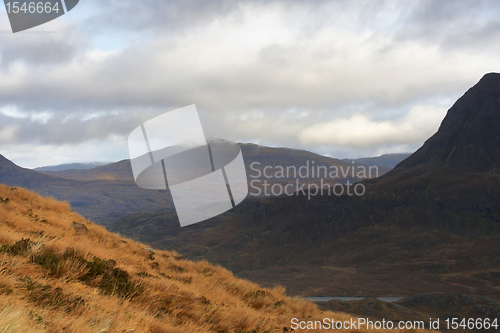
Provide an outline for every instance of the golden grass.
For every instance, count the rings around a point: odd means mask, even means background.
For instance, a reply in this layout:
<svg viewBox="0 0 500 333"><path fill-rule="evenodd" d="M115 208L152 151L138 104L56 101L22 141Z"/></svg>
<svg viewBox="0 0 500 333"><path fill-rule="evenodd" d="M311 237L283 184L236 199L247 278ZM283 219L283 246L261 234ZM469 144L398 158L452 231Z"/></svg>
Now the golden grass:
<svg viewBox="0 0 500 333"><path fill-rule="evenodd" d="M301 320L321 320L326 317L347 320L352 317L347 314L320 311L313 302L286 297L284 288L263 288L251 282L236 278L227 270L204 261L194 262L183 260L178 253L165 251L147 251L148 246L116 235L72 212L68 204L39 196L24 189L0 186L0 332L153 332L281 332L290 330L291 318L297 317Z"/></svg>

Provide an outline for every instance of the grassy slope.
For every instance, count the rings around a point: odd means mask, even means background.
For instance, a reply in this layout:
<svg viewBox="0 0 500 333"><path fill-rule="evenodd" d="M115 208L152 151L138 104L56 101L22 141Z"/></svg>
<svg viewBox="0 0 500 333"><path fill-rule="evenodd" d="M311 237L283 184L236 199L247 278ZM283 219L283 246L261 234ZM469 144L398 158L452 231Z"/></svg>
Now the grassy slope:
<svg viewBox="0 0 500 333"><path fill-rule="evenodd" d="M219 266L214 266L205 261L195 262L183 260L176 252L148 251L147 246L108 232L104 228L91 223L72 211L67 203L44 198L21 188L11 188L0 184L0 332L227 332L281 332L286 327L290 327L290 318L297 317L303 320L329 318L348 319L351 315L320 311L312 302L285 297L283 288L266 289L247 281L235 278L230 272Z"/></svg>

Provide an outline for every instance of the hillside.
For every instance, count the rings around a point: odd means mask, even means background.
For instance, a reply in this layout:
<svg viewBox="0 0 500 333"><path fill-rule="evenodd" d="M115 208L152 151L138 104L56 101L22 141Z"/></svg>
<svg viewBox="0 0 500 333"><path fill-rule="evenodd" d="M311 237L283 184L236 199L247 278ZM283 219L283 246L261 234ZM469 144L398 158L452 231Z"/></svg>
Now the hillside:
<svg viewBox="0 0 500 333"><path fill-rule="evenodd" d="M68 204L41 197L24 189L0 185L0 303L0 331L5 332L184 332L281 332L290 330L290 320L295 317L305 320L332 318L349 321L351 315L320 311L313 302L285 297L283 288L266 289L247 281L235 278L230 272L219 266L214 266L205 261L193 262L184 260L175 252L151 250L147 246L108 232L71 211Z"/></svg>
<svg viewBox="0 0 500 333"><path fill-rule="evenodd" d="M108 164L109 163L98 162L94 162L92 163L68 163L64 164L47 166L39 167L32 169L35 171L41 172L46 171L60 171L76 169L75 170L91 169L100 166Z"/></svg>
<svg viewBox="0 0 500 333"><path fill-rule="evenodd" d="M388 172L391 168L376 164L371 164L341 160L320 155L304 150L285 148L268 147L249 143L240 143L239 146L242 152L244 158L247 175L253 179L267 179L272 183L296 181L287 175L279 180L274 177L264 177L262 172L265 167L268 167L267 174L271 175L275 174L276 167L282 166L284 167L291 166L298 168L307 164L318 166L335 167L342 169L371 165L375 165L379 167L377 176L380 176ZM118 162L85 170L78 170L48 171L43 173L49 175L78 180L122 180L133 181L133 176L129 160L123 160ZM332 179L331 182L359 179L348 176L346 178ZM317 181L317 177L308 177L310 182ZM212 138L211 140L226 140ZM307 180L301 180L302 183Z"/></svg>
<svg viewBox="0 0 500 333"><path fill-rule="evenodd" d="M133 181L133 174L129 160L123 160L118 162L102 165L87 169L76 169L54 170L36 170L45 174L65 178L79 180L124 180Z"/></svg>
<svg viewBox="0 0 500 333"><path fill-rule="evenodd" d="M156 247L166 249L177 249L187 258L204 258L228 268L237 275L268 286L283 284L293 295L314 296L409 296L426 292L444 292L476 294L500 299L500 239L498 235L484 236L460 236L449 231L417 226L406 227L389 224L364 222L363 216L356 216L356 207L344 213L359 218L359 224L342 224L338 219L316 207L329 204L329 198L315 198L310 201L303 197L295 197L285 200L276 198L247 204L222 216L189 228L179 228L174 216L163 214L140 214L121 219L113 229L124 235L149 242ZM287 219L282 217L285 209L287 213Z"/></svg>
<svg viewBox="0 0 500 333"><path fill-rule="evenodd" d="M133 180L80 180L68 179L38 172L20 167L0 154L0 183L12 186L19 186L27 188L40 194L69 202L73 210L92 220L104 225L110 225L122 216L143 211L155 212L168 210L173 208L172 199L164 193L156 191L149 191L138 187Z"/></svg>
<svg viewBox="0 0 500 333"><path fill-rule="evenodd" d="M234 210L203 225L180 229L174 227L167 213L125 216L114 225L114 230L129 237L145 240L165 249L173 247L190 258L205 258L229 268L237 274L266 285L272 285L278 281L290 290L308 296L408 296L428 292L448 292L471 293L500 299L500 177L497 171L498 159L500 112L500 74L488 74L451 107L438 132L415 153L381 178L362 181L366 186L366 194L361 197L316 196L309 199L302 195L249 201Z"/></svg>

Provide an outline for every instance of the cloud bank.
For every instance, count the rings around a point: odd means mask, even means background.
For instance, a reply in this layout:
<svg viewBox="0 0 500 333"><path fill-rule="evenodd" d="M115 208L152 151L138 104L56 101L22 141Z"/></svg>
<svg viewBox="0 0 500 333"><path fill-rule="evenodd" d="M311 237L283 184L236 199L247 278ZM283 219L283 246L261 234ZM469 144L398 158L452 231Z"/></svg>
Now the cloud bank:
<svg viewBox="0 0 500 333"><path fill-rule="evenodd" d="M126 137L131 130L146 120L166 111L192 104L197 104L207 136L217 136L239 141L306 149L336 157L356 157L384 152L416 150L436 130L446 111L456 99L488 72L499 71L500 4L496 1L270 1L195 1L185 2L163 1L87 1L62 18L35 29L52 33L0 34L0 153L22 165L33 167L42 164L88 160L114 160L126 158ZM58 158L47 157L43 152L50 147L68 147ZM81 156L79 147L89 147L93 145L92 153ZM16 153L27 147L34 152L24 157ZM6 14L0 14L0 28L5 28Z"/></svg>

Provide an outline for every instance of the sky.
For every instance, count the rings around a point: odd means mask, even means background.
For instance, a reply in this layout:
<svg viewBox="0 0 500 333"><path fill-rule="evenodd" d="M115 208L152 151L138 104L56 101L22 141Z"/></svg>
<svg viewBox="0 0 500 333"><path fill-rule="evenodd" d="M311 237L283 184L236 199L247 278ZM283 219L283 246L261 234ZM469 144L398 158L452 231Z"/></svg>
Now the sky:
<svg viewBox="0 0 500 333"><path fill-rule="evenodd" d="M218 137L236 141L302 149L337 158L352 158L414 151L436 132L448 108L486 73L500 71L500 1L436 0L413 1L243 0L136 1L126 0L81 0L74 9L58 19L26 31L13 34L5 10L0 9L0 154L26 168L65 163L102 161L111 162L128 158L127 139L132 130L144 122L162 113L193 104L197 107L206 137Z"/></svg>

